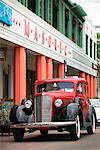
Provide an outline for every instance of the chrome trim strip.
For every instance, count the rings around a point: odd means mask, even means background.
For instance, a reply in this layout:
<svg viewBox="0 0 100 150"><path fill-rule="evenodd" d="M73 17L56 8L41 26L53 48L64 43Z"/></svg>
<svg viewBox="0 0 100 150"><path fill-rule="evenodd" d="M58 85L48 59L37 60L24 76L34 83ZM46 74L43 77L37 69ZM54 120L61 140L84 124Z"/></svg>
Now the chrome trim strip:
<svg viewBox="0 0 100 150"><path fill-rule="evenodd" d="M11 124L11 128L32 128L36 129L45 127L52 128L53 127L54 128L58 128L56 127L62 126L75 125L76 123L76 121L68 121L66 122L45 122L31 123L23 123L12 125Z"/></svg>

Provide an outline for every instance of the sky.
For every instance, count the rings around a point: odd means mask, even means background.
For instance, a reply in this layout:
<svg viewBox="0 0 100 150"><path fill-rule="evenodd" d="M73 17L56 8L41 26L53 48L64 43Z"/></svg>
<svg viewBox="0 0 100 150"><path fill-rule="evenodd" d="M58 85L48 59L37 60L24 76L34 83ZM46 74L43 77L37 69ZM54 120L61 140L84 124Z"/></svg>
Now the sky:
<svg viewBox="0 0 100 150"><path fill-rule="evenodd" d="M87 14L88 19L91 20L92 24L95 26L100 26L100 0L71 0L72 2L76 2L78 4L84 9Z"/></svg>

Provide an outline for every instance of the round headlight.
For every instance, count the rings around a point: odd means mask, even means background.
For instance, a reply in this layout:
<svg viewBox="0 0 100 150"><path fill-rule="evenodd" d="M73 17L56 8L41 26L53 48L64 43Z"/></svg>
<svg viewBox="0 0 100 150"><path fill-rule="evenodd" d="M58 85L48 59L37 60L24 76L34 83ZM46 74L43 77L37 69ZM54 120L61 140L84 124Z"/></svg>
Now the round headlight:
<svg viewBox="0 0 100 150"><path fill-rule="evenodd" d="M60 107L62 104L63 103L61 99L56 99L58 100L55 100L54 104L56 107Z"/></svg>
<svg viewBox="0 0 100 150"><path fill-rule="evenodd" d="M30 108L32 106L32 102L29 100L27 100L24 104L24 105L26 108Z"/></svg>

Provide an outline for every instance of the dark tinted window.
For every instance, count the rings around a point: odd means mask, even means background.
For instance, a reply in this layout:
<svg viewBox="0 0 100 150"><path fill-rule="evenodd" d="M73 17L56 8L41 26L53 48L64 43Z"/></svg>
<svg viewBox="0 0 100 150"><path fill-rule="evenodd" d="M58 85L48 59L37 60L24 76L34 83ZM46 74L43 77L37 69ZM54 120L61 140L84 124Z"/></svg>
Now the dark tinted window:
<svg viewBox="0 0 100 150"><path fill-rule="evenodd" d="M44 92L52 91L56 91L61 90L67 92L73 92L74 90L74 83L72 82L51 82L43 84L37 86L37 93L45 91Z"/></svg>
<svg viewBox="0 0 100 150"><path fill-rule="evenodd" d="M78 83L77 86L77 93L82 94L83 91L82 87L82 83Z"/></svg>

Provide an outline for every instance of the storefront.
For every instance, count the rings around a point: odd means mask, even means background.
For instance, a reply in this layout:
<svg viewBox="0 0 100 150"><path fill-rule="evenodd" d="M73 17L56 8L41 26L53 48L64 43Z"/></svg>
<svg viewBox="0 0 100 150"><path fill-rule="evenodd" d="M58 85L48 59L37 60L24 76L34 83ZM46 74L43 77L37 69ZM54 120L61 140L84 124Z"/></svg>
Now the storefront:
<svg viewBox="0 0 100 150"><path fill-rule="evenodd" d="M82 48L78 47L75 43L70 40L54 28L42 19L34 14L24 7L23 7L16 2L6 0L2 0L2 12L5 12L5 7L8 15L6 19L3 17L0 22L0 79L0 99L5 98L9 98L14 99L15 103L19 104L23 98L30 96L28 95L33 95L33 91L34 81L48 78L57 77L64 77L64 62L66 59L67 67L67 75L85 77L89 84L89 97L93 98L96 94L96 70L92 68L92 64L96 64L96 62L91 59L83 52Z"/></svg>

